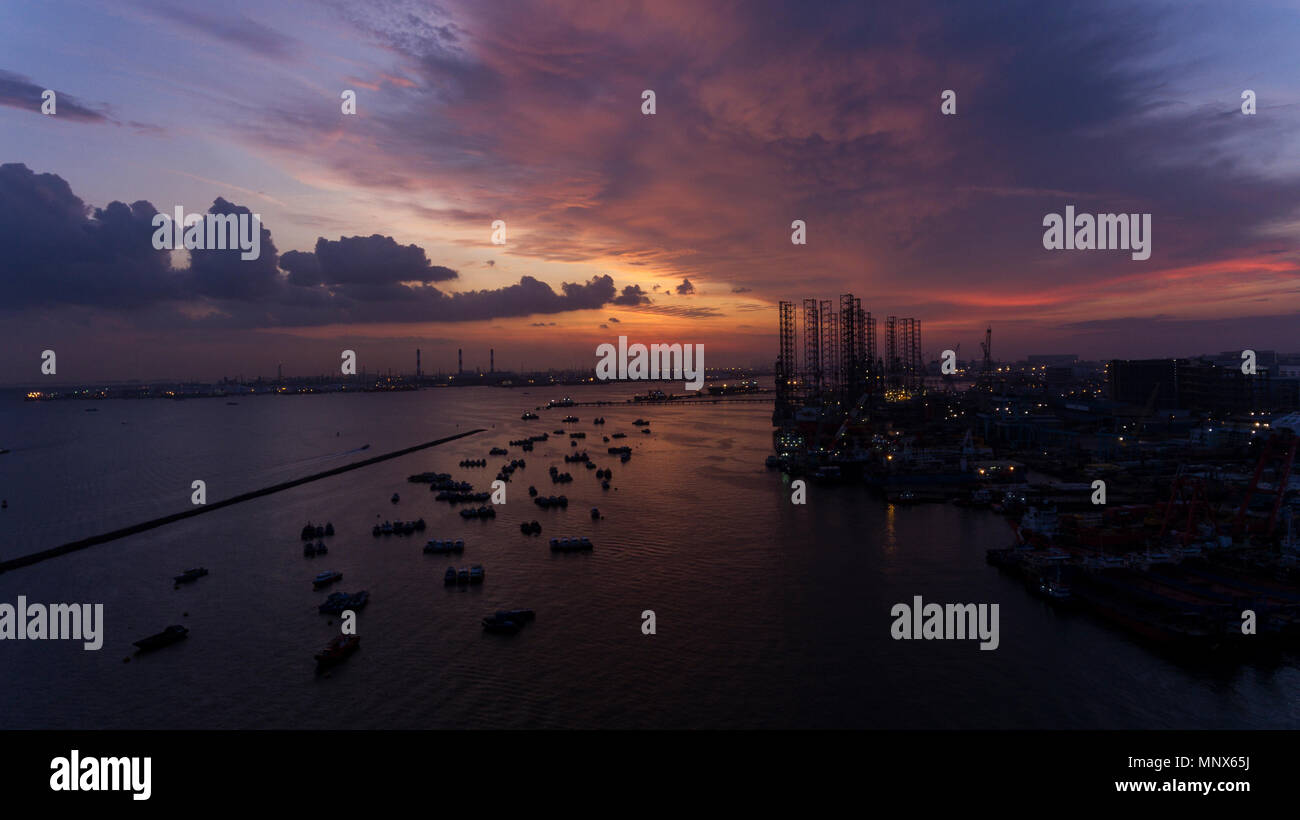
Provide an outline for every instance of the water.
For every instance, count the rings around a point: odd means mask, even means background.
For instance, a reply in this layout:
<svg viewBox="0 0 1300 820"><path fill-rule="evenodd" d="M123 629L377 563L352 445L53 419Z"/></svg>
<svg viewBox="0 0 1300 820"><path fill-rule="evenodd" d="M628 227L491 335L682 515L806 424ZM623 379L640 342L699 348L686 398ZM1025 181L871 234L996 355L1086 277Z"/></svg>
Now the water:
<svg viewBox="0 0 1300 820"><path fill-rule="evenodd" d="M0 557L10 557L189 508L192 480L205 480L210 501L479 426L482 434L0 575L0 601L96 602L105 604L106 646L94 653L71 641L0 642L1 728L859 727L914 728L1300 728L1300 676L1296 657L1249 664L1192 663L1159 655L1083 615L1060 615L984 562L984 550L1008 543L1007 523L992 513L944 505L888 506L859 486L811 487L808 506L793 506L779 475L762 467L770 448L770 405L582 407L520 422L519 414L563 393L551 389L460 388L406 393L187 400L26 403L0 396L0 484ZM916 595L928 602L999 603L1000 648L982 652L975 641L893 641L889 610ZM329 567L345 574L336 590L370 589L372 602L359 615L362 650L326 676L316 676L311 656L337 632L339 621L317 613L311 577ZM406 475L436 469L487 487L500 463L522 455L526 458L495 521L466 521ZM588 432L577 449L555 435L532 453L489 458L487 470L455 466L516 438L564 427ZM498 608L535 608L538 619L514 637L483 634L478 621ZM186 642L126 663L132 642L173 622L192 629ZM327 557L304 559L297 533L307 520L336 526ZM375 520L422 517L429 525L423 536L373 538ZM445 589L441 575L451 562L487 568L483 586ZM584 448L615 473L611 491L562 455ZM597 546L590 554L553 555L547 538L587 534ZM465 539L463 556L425 556L421 544L430 537ZM540 510L527 497L527 485L571 499L567 511ZM607 455L603 435L622 431L636 454L626 465ZM634 391L620 387L572 388L575 400L623 399ZM201 564L212 574L174 591L171 576ZM545 473L551 463L574 474L575 482L554 487ZM544 524L541 538L522 536L517 525L533 518ZM657 635L641 634L641 612L656 613ZM649 436L630 424L639 415L653 421ZM566 411L581 417L577 426L559 423Z"/></svg>

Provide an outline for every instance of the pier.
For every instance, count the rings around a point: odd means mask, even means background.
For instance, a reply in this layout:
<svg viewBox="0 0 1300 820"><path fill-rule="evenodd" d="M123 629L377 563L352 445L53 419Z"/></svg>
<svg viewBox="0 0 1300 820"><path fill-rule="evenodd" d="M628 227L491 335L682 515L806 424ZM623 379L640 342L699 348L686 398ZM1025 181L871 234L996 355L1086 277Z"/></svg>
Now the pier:
<svg viewBox="0 0 1300 820"><path fill-rule="evenodd" d="M56 557L159 527L184 519L210 512L309 483L437 446L485 431L480 428L405 448L232 497L109 532L71 542L39 552L0 562L0 573L34 564Z"/></svg>

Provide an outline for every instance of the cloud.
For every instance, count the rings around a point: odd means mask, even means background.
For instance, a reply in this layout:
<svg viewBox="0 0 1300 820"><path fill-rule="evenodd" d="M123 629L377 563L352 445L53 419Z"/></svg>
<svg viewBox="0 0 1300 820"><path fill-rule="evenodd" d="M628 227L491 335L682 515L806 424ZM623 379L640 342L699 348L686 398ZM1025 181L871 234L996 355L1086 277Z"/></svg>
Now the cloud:
<svg viewBox="0 0 1300 820"><path fill-rule="evenodd" d="M676 286L676 293L679 295L689 295L695 293L695 288L689 279L683 279L682 283Z"/></svg>
<svg viewBox="0 0 1300 820"><path fill-rule="evenodd" d="M27 76L0 69L0 105L6 106L41 114L42 95L46 88L34 83ZM77 98L56 89L50 89L55 91L55 114L49 117L53 120L69 120L77 122L97 124L116 122L104 112L79 101Z"/></svg>
<svg viewBox="0 0 1300 820"><path fill-rule="evenodd" d="M638 285L629 285L624 287L622 293L610 301L614 304L624 306L635 306L649 304L651 301L643 289Z"/></svg>
<svg viewBox="0 0 1300 820"><path fill-rule="evenodd" d="M747 287L733 287L731 291L734 294L742 294L747 293L751 291L751 289Z"/></svg>
<svg viewBox="0 0 1300 820"><path fill-rule="evenodd" d="M0 310L77 305L110 310L151 308L150 321L160 326L262 328L401 322L460 322L598 309L609 304L637 305L646 299L638 286L626 286L621 297L610 275L597 275L584 282L561 284L558 290L532 276L522 276L515 285L447 293L432 285L458 276L454 269L430 264L424 249L380 235L318 239L312 252L289 251L280 258L270 230L262 224L260 254L256 260L241 260L240 249L192 251L189 268L172 269L170 252L152 248L153 218L158 212L150 202L116 203L91 211L59 175L34 173L22 164L0 164ZM251 214L250 209L218 197L208 211L215 214Z"/></svg>
<svg viewBox="0 0 1300 820"><path fill-rule="evenodd" d="M401 247L393 238L376 234L368 237L342 237L335 241L318 238L314 253L287 252L281 262L281 267L290 272L290 283L303 286L352 284L367 285L403 282L425 282L444 281L457 278L458 273L448 267L431 265L423 249L413 244Z"/></svg>

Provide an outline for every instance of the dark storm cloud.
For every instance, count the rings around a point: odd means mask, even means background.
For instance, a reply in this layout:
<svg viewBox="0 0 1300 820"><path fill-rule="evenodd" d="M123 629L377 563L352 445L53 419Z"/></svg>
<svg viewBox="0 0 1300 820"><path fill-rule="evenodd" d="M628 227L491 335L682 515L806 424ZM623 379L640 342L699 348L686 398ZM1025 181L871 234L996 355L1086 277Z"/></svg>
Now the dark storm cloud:
<svg viewBox="0 0 1300 820"><path fill-rule="evenodd" d="M260 254L257 259L249 260L241 259L241 248L211 249L192 252L188 279L191 293L221 299L251 301L274 296L282 286L282 277L277 267L278 254L269 230L263 224L260 228ZM212 214L245 215L251 218L253 214L249 208L235 205L219 197L207 211Z"/></svg>
<svg viewBox="0 0 1300 820"><path fill-rule="evenodd" d="M280 266L290 272L290 282L295 285L369 284L446 281L458 277L457 272L447 267L431 265L424 250L415 244L401 246L392 238L376 234L368 237L341 237L336 241L318 237L314 253L294 252L285 253Z"/></svg>
<svg viewBox="0 0 1300 820"><path fill-rule="evenodd" d="M683 279L682 283L676 286L676 291L678 295L690 295L695 293L695 288L689 279Z"/></svg>
<svg viewBox="0 0 1300 820"><path fill-rule="evenodd" d="M470 321L594 309L616 302L617 289L611 276L599 275L584 283L563 283L558 291L532 276L523 276L518 283L494 289L446 293L429 284L457 277L455 270L430 264L422 247L398 245L390 236L342 237L338 240L318 239L313 253L290 251L280 259L270 230L262 225L259 258L243 261L240 249L192 251L188 269L172 269L169 251L153 249L155 206L142 200L129 206L118 201L92 211L59 175L34 173L22 164L0 165L0 310L76 305L109 309L148 309L148 323L157 327L205 326L259 328L383 322ZM207 211L214 214L252 214L248 208L218 197ZM639 287L624 290L635 305Z"/></svg>
<svg viewBox="0 0 1300 820"><path fill-rule="evenodd" d="M93 211L72 192L67 182L55 174L35 174L22 164L0 164L0 310L61 304L94 305L110 308L136 307L180 294L179 278L171 272L169 253L152 248L154 206L143 201L128 205L118 201Z"/></svg>
<svg viewBox="0 0 1300 820"><path fill-rule="evenodd" d="M41 115L42 94L46 89L23 75L0 69L0 105L26 110ZM54 118L90 123L110 123L114 121L105 114L88 106L69 94L53 89L56 93Z"/></svg>

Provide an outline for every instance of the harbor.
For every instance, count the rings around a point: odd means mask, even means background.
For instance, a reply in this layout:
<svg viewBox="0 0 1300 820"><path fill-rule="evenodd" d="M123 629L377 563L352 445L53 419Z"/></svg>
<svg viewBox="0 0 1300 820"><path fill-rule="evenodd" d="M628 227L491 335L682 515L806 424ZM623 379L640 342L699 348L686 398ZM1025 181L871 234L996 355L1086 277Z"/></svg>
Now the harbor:
<svg viewBox="0 0 1300 820"><path fill-rule="evenodd" d="M988 548L987 563L1023 581L1028 591L1060 607L1085 611L1147 641L1194 651L1264 652L1300 647L1300 478L1294 471L1300 420L1300 383L1277 364L1254 380L1243 378L1230 354L1197 360L1079 362L1070 356L1051 364L1024 361L1007 364L993 359L991 327L980 345L984 356L943 372L937 359L921 352L920 321L887 317L884 343L877 353L876 322L850 293L835 301L782 302L772 454L767 467L820 484L850 482L866 486L887 504L950 504L987 511L1007 522L1005 544Z"/></svg>

